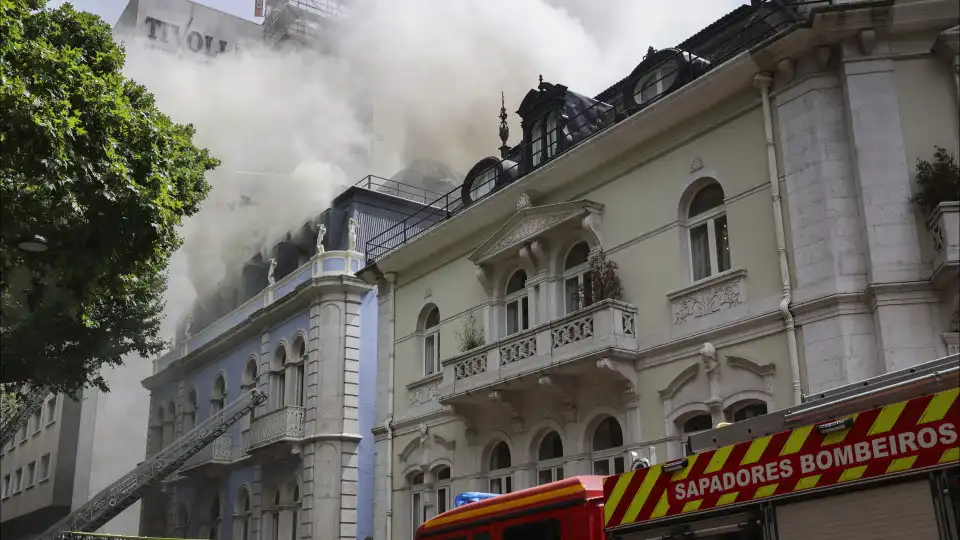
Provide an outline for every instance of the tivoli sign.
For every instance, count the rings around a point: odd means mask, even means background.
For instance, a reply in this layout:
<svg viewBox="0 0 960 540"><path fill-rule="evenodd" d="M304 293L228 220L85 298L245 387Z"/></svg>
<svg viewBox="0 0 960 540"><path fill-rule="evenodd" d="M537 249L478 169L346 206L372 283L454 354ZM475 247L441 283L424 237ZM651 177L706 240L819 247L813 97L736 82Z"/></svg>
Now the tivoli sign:
<svg viewBox="0 0 960 540"><path fill-rule="evenodd" d="M157 40L166 44L172 44L178 47L186 46L192 52L215 56L226 51L229 42L222 39L218 39L213 36L203 34L196 30L191 30L188 25L184 35L181 35L181 26L148 16L145 19L145 25L148 31L148 39Z"/></svg>

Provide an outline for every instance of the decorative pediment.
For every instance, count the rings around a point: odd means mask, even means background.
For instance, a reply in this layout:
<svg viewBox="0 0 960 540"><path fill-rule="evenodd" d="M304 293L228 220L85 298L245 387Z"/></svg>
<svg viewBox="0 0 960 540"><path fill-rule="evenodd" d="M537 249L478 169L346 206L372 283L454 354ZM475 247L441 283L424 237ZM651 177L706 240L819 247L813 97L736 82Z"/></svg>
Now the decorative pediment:
<svg viewBox="0 0 960 540"><path fill-rule="evenodd" d="M476 250L470 255L470 260L479 265L501 254L515 249L545 233L568 223L575 222L589 230L596 228L596 219L584 220L589 216L594 215L598 217L602 211L603 205L586 200L539 206L522 205L515 215L502 226Z"/></svg>

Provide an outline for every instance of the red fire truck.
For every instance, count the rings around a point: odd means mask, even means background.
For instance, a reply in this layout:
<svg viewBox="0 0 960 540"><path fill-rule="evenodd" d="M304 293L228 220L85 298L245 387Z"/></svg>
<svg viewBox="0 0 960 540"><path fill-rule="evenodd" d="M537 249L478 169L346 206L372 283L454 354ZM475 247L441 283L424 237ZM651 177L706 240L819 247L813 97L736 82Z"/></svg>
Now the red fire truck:
<svg viewBox="0 0 960 540"><path fill-rule="evenodd" d="M953 356L816 395L801 405L691 436L692 453L684 458L609 477L577 477L461 506L428 520L417 532L417 540L665 540L682 538L720 540L902 540L958 540L960 497L960 398L960 356Z"/></svg>

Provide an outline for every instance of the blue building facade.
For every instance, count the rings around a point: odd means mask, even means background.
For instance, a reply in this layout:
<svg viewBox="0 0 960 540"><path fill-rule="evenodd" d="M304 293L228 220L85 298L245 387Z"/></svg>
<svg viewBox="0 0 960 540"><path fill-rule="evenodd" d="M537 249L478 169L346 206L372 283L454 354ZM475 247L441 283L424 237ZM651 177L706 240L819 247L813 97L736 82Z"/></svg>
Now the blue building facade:
<svg viewBox="0 0 960 540"><path fill-rule="evenodd" d="M216 292L198 300L179 325L174 347L154 362L154 374L142 382L152 395L147 447L148 458L255 387L268 394L268 400L191 459L142 501L140 534L150 536L252 540L323 538L363 539L373 535L374 447L371 433L375 420L378 298L376 290L352 275L366 264L362 250L366 241L431 201L430 191L377 178L347 189L315 220L279 239L267 255L253 257L233 275L227 277Z"/></svg>

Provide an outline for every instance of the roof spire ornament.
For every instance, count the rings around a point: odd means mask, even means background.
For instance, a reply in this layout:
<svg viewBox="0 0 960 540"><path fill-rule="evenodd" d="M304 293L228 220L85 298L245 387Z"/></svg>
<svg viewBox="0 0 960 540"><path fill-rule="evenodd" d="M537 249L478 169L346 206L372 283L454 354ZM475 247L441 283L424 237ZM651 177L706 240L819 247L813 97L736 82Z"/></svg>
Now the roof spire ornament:
<svg viewBox="0 0 960 540"><path fill-rule="evenodd" d="M544 83L544 82L542 74L540 74L539 77L539 86L541 89Z"/></svg>
<svg viewBox="0 0 960 540"><path fill-rule="evenodd" d="M501 158L506 158L510 147L506 144L509 137L509 128L507 121L508 116L505 107L505 96L503 90L501 93L501 99L502 103L499 115L500 121L499 130L499 134L502 144L500 148Z"/></svg>
<svg viewBox="0 0 960 540"><path fill-rule="evenodd" d="M644 60L656 53L656 49L654 47L650 46L649 45L646 55L644 56Z"/></svg>

